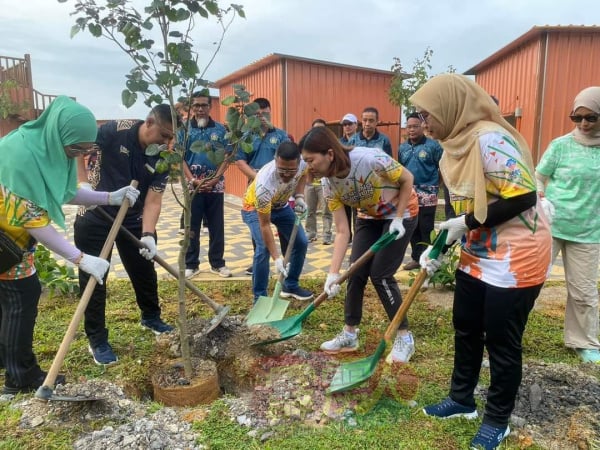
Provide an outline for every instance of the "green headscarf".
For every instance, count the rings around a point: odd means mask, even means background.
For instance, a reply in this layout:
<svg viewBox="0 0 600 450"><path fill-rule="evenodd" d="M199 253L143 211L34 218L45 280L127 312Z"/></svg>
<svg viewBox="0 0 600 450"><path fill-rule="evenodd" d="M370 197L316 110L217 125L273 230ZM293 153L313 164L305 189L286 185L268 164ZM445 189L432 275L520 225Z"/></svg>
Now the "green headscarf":
<svg viewBox="0 0 600 450"><path fill-rule="evenodd" d="M97 134L97 126L95 117L89 109L66 96L58 96L48 107L38 119L25 123L0 140L0 184L17 195L30 201L47 211L51 220L65 229L65 218L61 206L69 201L75 196L77 189L77 164L75 159L66 156L64 146L87 142L95 142Z"/></svg>

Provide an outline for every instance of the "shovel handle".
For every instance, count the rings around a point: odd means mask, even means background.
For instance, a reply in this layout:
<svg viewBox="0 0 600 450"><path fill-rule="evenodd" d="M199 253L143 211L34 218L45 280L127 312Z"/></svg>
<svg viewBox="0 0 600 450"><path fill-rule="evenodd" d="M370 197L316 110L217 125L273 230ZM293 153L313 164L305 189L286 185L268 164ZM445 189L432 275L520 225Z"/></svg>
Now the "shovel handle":
<svg viewBox="0 0 600 450"><path fill-rule="evenodd" d="M42 385L49 388L53 388L57 376L82 319L92 294L96 286L97 282L95 278L90 276L87 284L66 332L55 357ZM125 198L119 210L100 253L99 257L103 259L108 258L120 227L130 206L129 200ZM130 186L137 188L138 180L132 180ZM37 391L35 396L38 397Z"/></svg>
<svg viewBox="0 0 600 450"><path fill-rule="evenodd" d="M185 279L185 286L189 289L217 313L218 313L222 310L223 306L215 302L211 299L190 281L191 280ZM166 262L163 258L156 254L153 258L156 262L174 277L179 279L179 273L175 268ZM134 243L139 248L145 248L141 241L132 233L128 229L121 225L119 231L124 236ZM101 207L97 207L96 211L100 213L106 220L111 222L115 219Z"/></svg>
<svg viewBox="0 0 600 450"><path fill-rule="evenodd" d="M288 266L287 265L291 258L291 255L298 231L302 218L306 216L306 211L304 214L298 215L294 213L295 217L294 225L290 236L284 257L284 266ZM280 294L284 280L285 280L284 276L281 272L278 276L277 282L274 290L272 298L277 299ZM267 315L268 316L271 312L271 308L267 314Z"/></svg>
<svg viewBox="0 0 600 450"><path fill-rule="evenodd" d="M428 275L426 269L421 269L417 275L413 283L403 301L386 330L384 336L384 340L389 344L395 337L398 327L403 319L425 280L427 279ZM433 244L433 248L430 252L430 258L435 259L438 257L445 244L447 234L447 230L441 230L438 234Z"/></svg>

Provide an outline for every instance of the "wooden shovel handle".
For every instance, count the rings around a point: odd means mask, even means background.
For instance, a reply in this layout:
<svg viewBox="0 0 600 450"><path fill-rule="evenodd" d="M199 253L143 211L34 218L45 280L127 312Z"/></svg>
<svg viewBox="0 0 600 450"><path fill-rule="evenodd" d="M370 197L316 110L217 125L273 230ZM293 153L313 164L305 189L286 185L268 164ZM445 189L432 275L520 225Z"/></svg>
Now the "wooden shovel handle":
<svg viewBox="0 0 600 450"><path fill-rule="evenodd" d="M90 276L87 284L66 332L55 357L44 381L44 386L51 388L53 387L60 368L61 368L72 341L77 331L97 282L93 276ZM112 226L99 256L100 258L107 259L111 251L118 232L121 225L130 206L129 200L125 197ZM130 186L136 188L138 184L138 180L132 180Z"/></svg>

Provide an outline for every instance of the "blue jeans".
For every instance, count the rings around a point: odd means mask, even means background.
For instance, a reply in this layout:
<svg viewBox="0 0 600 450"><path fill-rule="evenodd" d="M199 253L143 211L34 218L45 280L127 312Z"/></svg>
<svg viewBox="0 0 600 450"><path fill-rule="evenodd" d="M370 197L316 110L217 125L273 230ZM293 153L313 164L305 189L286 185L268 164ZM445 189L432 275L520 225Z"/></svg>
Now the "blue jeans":
<svg viewBox="0 0 600 450"><path fill-rule="evenodd" d="M270 272L270 255L264 243L261 232L257 210L249 211L242 210L242 220L247 225L256 244L253 260L253 271L252 278L254 301L260 296L267 296L267 290ZM307 250L307 238L300 224L291 253L288 275L283 284L283 290L294 290L298 287L300 275L302 271ZM294 212L289 206L271 210L271 221L277 228L282 246L282 254L285 253L294 224L296 216Z"/></svg>

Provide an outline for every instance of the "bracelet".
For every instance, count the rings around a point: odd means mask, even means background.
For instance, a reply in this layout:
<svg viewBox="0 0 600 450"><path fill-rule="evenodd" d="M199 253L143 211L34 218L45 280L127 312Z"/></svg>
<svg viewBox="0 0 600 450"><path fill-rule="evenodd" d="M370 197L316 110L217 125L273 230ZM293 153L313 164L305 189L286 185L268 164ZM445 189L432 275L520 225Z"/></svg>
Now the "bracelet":
<svg viewBox="0 0 600 450"><path fill-rule="evenodd" d="M298 193L300 194L296 194L295 193L294 198L303 198L305 197L304 194Z"/></svg>

